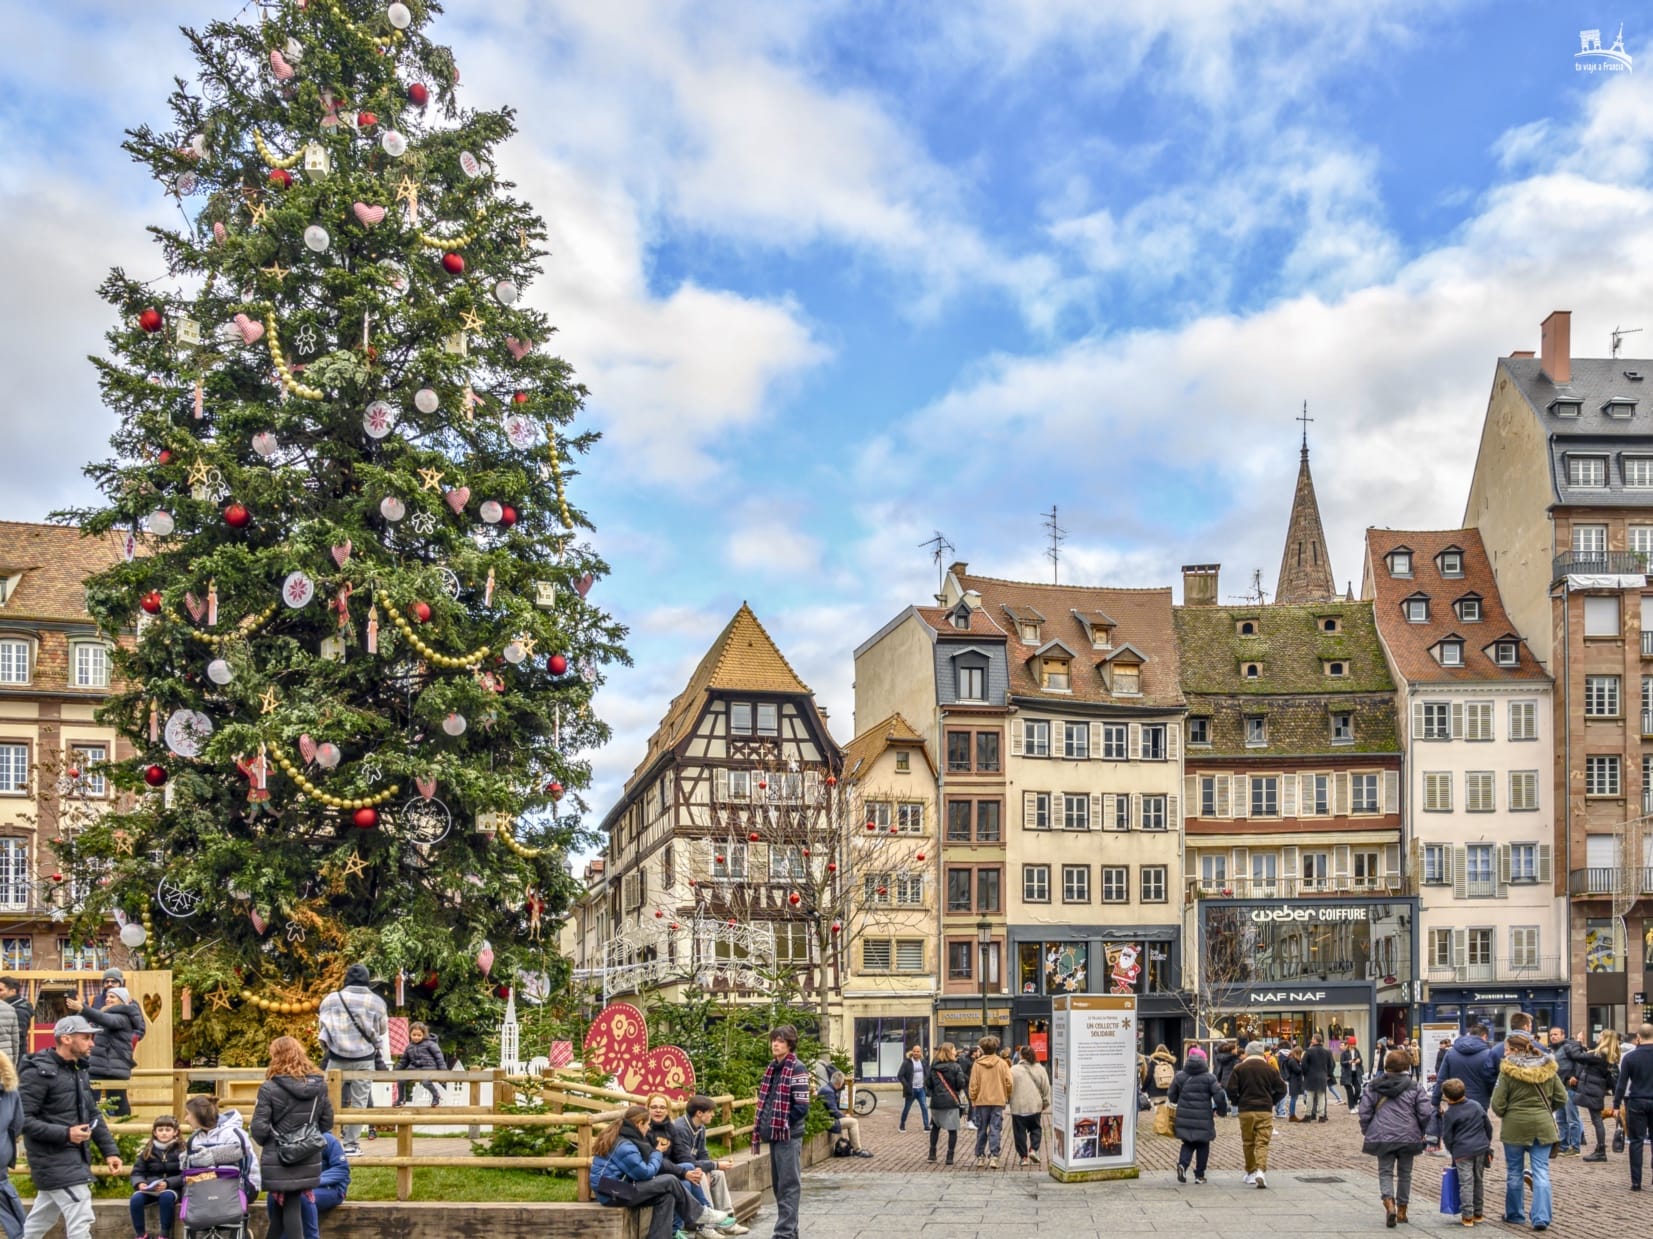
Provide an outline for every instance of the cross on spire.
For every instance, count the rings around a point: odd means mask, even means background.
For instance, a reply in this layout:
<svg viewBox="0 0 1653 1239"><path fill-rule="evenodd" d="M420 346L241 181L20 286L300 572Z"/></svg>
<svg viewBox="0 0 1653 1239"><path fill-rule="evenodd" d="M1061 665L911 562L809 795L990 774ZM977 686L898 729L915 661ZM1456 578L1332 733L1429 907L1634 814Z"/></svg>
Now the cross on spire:
<svg viewBox="0 0 1653 1239"><path fill-rule="evenodd" d="M1307 425L1315 420L1307 414L1307 404L1306 399L1303 403L1303 413L1295 419L1302 424L1302 438L1301 451L1306 458L1307 452Z"/></svg>

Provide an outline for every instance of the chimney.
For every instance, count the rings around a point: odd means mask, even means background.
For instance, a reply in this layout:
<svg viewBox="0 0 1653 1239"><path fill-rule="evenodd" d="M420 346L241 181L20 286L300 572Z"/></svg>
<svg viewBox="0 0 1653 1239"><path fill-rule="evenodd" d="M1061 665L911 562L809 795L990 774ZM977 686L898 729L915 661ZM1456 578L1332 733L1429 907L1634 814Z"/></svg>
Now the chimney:
<svg viewBox="0 0 1653 1239"><path fill-rule="evenodd" d="M983 601L981 593L975 590L968 590L963 595L963 600L973 612L983 609Z"/></svg>
<svg viewBox="0 0 1653 1239"><path fill-rule="evenodd" d="M1213 606L1217 604L1220 564L1201 564L1182 566L1184 606Z"/></svg>
<svg viewBox="0 0 1653 1239"><path fill-rule="evenodd" d="M1514 350L1508 355L1512 359L1529 359L1535 356L1534 350Z"/></svg>
<svg viewBox="0 0 1653 1239"><path fill-rule="evenodd" d="M1557 386L1570 383L1570 311L1558 310L1553 312L1541 323L1541 371Z"/></svg>
<svg viewBox="0 0 1653 1239"><path fill-rule="evenodd" d="M955 561L949 566L948 573L956 577L962 577L967 574L968 564L964 561Z"/></svg>

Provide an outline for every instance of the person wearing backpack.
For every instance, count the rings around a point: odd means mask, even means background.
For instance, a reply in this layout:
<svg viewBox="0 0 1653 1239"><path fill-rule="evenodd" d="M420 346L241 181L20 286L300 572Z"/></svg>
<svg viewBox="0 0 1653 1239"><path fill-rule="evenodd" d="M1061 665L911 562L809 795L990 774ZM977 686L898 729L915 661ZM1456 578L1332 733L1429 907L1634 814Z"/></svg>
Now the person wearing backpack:
<svg viewBox="0 0 1653 1239"><path fill-rule="evenodd" d="M1164 1044L1159 1044L1148 1057L1145 1089L1151 1100L1165 1097L1176 1074L1177 1067L1175 1058Z"/></svg>
<svg viewBox="0 0 1653 1239"><path fill-rule="evenodd" d="M960 1126L963 1099L968 1087L964 1072L957 1059L957 1048L950 1040L938 1046L927 1079L932 1101L928 1162L936 1162L940 1132L944 1130L948 1133L945 1165L953 1165Z"/></svg>
<svg viewBox="0 0 1653 1239"><path fill-rule="evenodd" d="M1358 1112L1365 1154L1377 1157L1380 1193L1389 1229L1406 1221L1415 1157L1423 1151L1427 1131L1435 1111L1430 1099L1411 1074L1411 1057L1405 1050L1389 1050L1382 1063L1383 1070L1363 1090Z"/></svg>
<svg viewBox="0 0 1653 1239"><path fill-rule="evenodd" d="M1186 1172L1192 1162L1197 1186L1205 1184L1210 1147L1216 1136L1215 1116L1226 1116L1229 1108L1226 1094L1209 1068L1204 1050L1195 1046L1189 1049L1183 1069L1175 1075L1167 1095L1168 1103L1175 1107L1174 1133L1181 1142L1176 1173L1179 1183L1186 1183Z"/></svg>
<svg viewBox="0 0 1653 1239"><path fill-rule="evenodd" d="M322 1134L333 1127L334 1115L325 1080L296 1039L283 1035L272 1042L266 1080L260 1086L250 1127L251 1137L261 1145L260 1170L272 1204L280 1209L281 1234L297 1239L305 1232L305 1196L321 1184L325 1145Z"/></svg>

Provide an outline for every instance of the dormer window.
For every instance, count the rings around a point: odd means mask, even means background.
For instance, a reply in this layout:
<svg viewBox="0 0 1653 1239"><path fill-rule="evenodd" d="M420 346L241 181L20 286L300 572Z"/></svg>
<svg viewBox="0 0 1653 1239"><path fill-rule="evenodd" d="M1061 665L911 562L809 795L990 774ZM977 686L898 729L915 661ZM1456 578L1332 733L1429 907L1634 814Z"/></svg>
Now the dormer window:
<svg viewBox="0 0 1653 1239"><path fill-rule="evenodd" d="M1511 641L1502 641L1494 644L1494 661L1498 666L1507 667L1513 667L1519 665L1519 656L1518 643Z"/></svg>
<svg viewBox="0 0 1653 1239"><path fill-rule="evenodd" d="M1048 691L1069 692L1071 688L1070 659L1058 657L1046 657L1041 660L1040 681L1041 687Z"/></svg>
<svg viewBox="0 0 1653 1239"><path fill-rule="evenodd" d="M1021 641L1028 644L1037 644L1039 640L1039 627L1036 623L1028 622L1023 622L1018 625L1018 634Z"/></svg>
<svg viewBox="0 0 1653 1239"><path fill-rule="evenodd" d="M1267 731L1267 720L1265 715L1245 715L1246 745L1250 747L1266 746L1268 742Z"/></svg>
<svg viewBox="0 0 1653 1239"><path fill-rule="evenodd" d="M1410 623L1427 623L1429 619L1429 602L1426 595L1415 595L1404 600L1401 605L1404 617Z"/></svg>
<svg viewBox="0 0 1653 1239"><path fill-rule="evenodd" d="M1566 458L1567 472L1567 486L1578 488L1602 488L1606 486L1607 476L1607 461L1605 456L1591 455L1576 455L1569 453Z"/></svg>
<svg viewBox="0 0 1653 1239"><path fill-rule="evenodd" d="M1141 695L1140 667L1132 665L1123 665L1112 668L1112 684L1111 689L1114 695Z"/></svg>
<svg viewBox="0 0 1653 1239"><path fill-rule="evenodd" d="M970 628L971 618L971 610L968 604L961 602L953 611L950 618L952 626L956 629L966 631Z"/></svg>
<svg viewBox="0 0 1653 1239"><path fill-rule="evenodd" d="M1621 459L1621 472L1624 484L1627 488L1642 489L1653 489L1653 456L1643 456L1623 455Z"/></svg>
<svg viewBox="0 0 1653 1239"><path fill-rule="evenodd" d="M1386 557L1391 577L1396 578L1409 578L1413 576L1412 565L1412 555L1409 549L1403 548L1397 548L1389 553Z"/></svg>
<svg viewBox="0 0 1653 1239"><path fill-rule="evenodd" d="M1602 406L1602 411L1609 417L1617 419L1628 419L1633 415L1636 403L1634 399L1619 397L1611 397Z"/></svg>
<svg viewBox="0 0 1653 1239"><path fill-rule="evenodd" d="M1556 417L1576 418L1580 415L1582 403L1579 399L1568 397L1559 397L1551 401L1549 408Z"/></svg>
<svg viewBox="0 0 1653 1239"><path fill-rule="evenodd" d="M1440 574L1447 578L1461 578L1464 574L1463 555L1462 551L1456 548L1449 548L1442 551L1437 558Z"/></svg>
<svg viewBox="0 0 1653 1239"><path fill-rule="evenodd" d="M1262 673L1262 664L1259 662L1246 662L1241 665L1242 674L1244 678L1254 680L1260 678Z"/></svg>
<svg viewBox="0 0 1653 1239"><path fill-rule="evenodd" d="M1254 619L1242 619L1237 622L1237 631L1238 635L1246 637L1258 635L1258 622Z"/></svg>
<svg viewBox="0 0 1653 1239"><path fill-rule="evenodd" d="M1334 616L1320 617L1319 623L1321 632L1327 634L1337 634L1343 631L1340 617Z"/></svg>
<svg viewBox="0 0 1653 1239"><path fill-rule="evenodd" d="M5 569L0 569L0 606L5 605L11 598L21 579L21 572L7 573Z"/></svg>
<svg viewBox="0 0 1653 1239"><path fill-rule="evenodd" d="M1478 595L1470 594L1459 598L1454 605L1457 616L1463 622L1469 623L1480 622L1482 618L1482 600Z"/></svg>
<svg viewBox="0 0 1653 1239"><path fill-rule="evenodd" d="M1445 667L1461 667L1463 663L1463 653L1464 645L1461 640L1453 639L1448 639L1440 642L1436 648L1439 663Z"/></svg>
<svg viewBox="0 0 1653 1239"><path fill-rule="evenodd" d="M1112 645L1112 626L1097 623L1091 625L1090 630L1092 644L1094 649L1109 649Z"/></svg>
<svg viewBox="0 0 1653 1239"><path fill-rule="evenodd" d="M1345 678L1347 674L1347 662L1340 660L1323 661L1324 674L1331 678Z"/></svg>

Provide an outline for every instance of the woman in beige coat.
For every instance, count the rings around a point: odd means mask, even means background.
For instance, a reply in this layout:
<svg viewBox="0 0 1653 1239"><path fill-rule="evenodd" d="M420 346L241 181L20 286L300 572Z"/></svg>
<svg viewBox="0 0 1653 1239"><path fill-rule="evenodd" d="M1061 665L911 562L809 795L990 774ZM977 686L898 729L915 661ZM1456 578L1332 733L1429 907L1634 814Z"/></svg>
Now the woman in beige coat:
<svg viewBox="0 0 1653 1239"><path fill-rule="evenodd" d="M1012 1069L1012 1085L1009 1105L1019 1166L1026 1166L1030 1160L1035 1166L1040 1163L1043 1112L1050 1108L1051 1092L1048 1074L1030 1045L1020 1049L1020 1059Z"/></svg>

